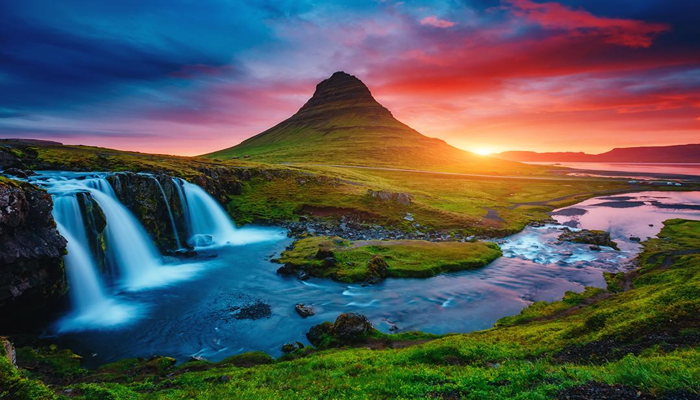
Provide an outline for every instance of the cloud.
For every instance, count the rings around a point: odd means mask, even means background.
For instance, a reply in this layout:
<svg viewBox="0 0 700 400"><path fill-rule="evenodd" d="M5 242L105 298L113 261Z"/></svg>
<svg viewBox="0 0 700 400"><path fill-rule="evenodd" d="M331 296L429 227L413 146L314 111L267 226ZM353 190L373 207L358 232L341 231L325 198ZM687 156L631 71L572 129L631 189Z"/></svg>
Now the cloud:
<svg viewBox="0 0 700 400"><path fill-rule="evenodd" d="M427 25L439 28L447 28L452 27L457 23L450 21L446 20L437 18L436 16L429 16L424 18L420 21L421 25Z"/></svg>
<svg viewBox="0 0 700 400"><path fill-rule="evenodd" d="M587 11L581 9L575 10L556 2L536 3L530 0L504 0L514 14L549 29L564 29L577 32L583 35L600 35L604 37L606 42L636 48L647 48L651 46L655 37L669 30L670 26L660 23L653 23L631 19L609 18L596 16Z"/></svg>

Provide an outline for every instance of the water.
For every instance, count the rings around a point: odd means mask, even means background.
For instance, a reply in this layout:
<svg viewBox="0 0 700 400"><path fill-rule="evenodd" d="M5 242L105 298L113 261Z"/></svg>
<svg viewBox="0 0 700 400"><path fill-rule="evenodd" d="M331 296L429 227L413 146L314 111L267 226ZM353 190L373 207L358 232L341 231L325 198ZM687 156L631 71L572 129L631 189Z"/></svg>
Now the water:
<svg viewBox="0 0 700 400"><path fill-rule="evenodd" d="M236 229L233 222L218 202L200 187L178 178L174 179L183 206L189 235L188 243L198 249L227 245L243 245L268 240L269 236L265 230L249 229L243 232Z"/></svg>
<svg viewBox="0 0 700 400"><path fill-rule="evenodd" d="M630 236L655 236L662 227L661 221L671 218L700 219L700 192L646 192L595 198L568 208L574 212L559 212L555 217L559 223L539 228L530 227L501 241L505 255L482 269L445 274L427 279L389 279L377 285L344 284L322 279L299 280L280 276L274 271L280 266L269 261L291 243L283 229L256 227L250 229L265 234L269 240L240 246L213 246L200 250L197 261L206 265L195 278L170 286L124 294L124 301L151 305L146 314L134 323L114 329L64 333L56 337L60 342L84 355L86 364L93 366L127 357L148 356L155 354L168 355L183 361L196 354L214 361L246 351L261 350L278 357L282 343L290 341L306 341L304 336L310 327L321 322L334 320L339 313L355 311L367 315L377 328L385 332L394 324L402 331L419 330L433 333L466 332L492 327L497 319L516 314L533 301L553 301L561 298L566 291L582 291L585 286L606 287L602 272L623 270L639 251L641 245L631 240ZM565 225L572 228L609 229L622 251L603 247L601 251L591 251L588 245L556 242ZM237 320L235 309L258 301L270 305L272 313L269 317L255 320ZM294 310L295 303L312 304L317 314L303 320ZM234 236L249 228L233 230ZM188 201L192 199L192 192L186 195Z"/></svg>
<svg viewBox="0 0 700 400"><path fill-rule="evenodd" d="M667 175L677 175L700 176L700 163L622 163L584 162L526 162L526 164L545 165L553 165L583 170L610 171L632 173ZM630 177L640 177L638 174Z"/></svg>
<svg viewBox="0 0 700 400"><path fill-rule="evenodd" d="M75 308L72 313L61 321L57 327L58 331L68 331L76 329L87 324L93 327L111 327L125 323L130 317L139 314L136 306L125 304L119 304L111 297L107 293L92 256L86 247L87 239L79 204L77 198L73 196L60 196L55 199L54 206L54 214L59 230L66 239L68 253L64 259L67 277L70 289L69 293Z"/></svg>

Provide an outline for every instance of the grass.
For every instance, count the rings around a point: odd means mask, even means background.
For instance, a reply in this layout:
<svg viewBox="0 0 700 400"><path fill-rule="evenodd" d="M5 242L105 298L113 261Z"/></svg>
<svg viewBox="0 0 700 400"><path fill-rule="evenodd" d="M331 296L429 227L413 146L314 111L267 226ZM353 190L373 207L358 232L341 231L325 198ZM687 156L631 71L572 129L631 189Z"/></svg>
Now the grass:
<svg viewBox="0 0 700 400"><path fill-rule="evenodd" d="M581 294L568 294L561 302L533 304L519 315L501 320L495 328L474 333L445 336L400 349L372 350L361 347L317 351L307 348L273 362L257 352L247 358L258 361L237 364L199 362L146 370L142 367L148 360L136 361L115 373L114 367L106 366L75 380L63 380L31 371L10 369L5 358L0 358L3 388L25 387L16 398L41 398L47 387L41 380L55 382L48 385L57 394L71 388L73 398L140 399L228 398L251 399L337 399L443 398L550 399L568 388L619 384L650 395L682 394L688 398L700 394L700 253L700 221L671 220L667 221L659 237L645 242L639 270L627 276L633 286L630 290L616 293L590 289ZM672 257L670 261L658 258L660 254Z"/></svg>
<svg viewBox="0 0 700 400"><path fill-rule="evenodd" d="M378 224L405 230L456 232L468 235L501 236L517 232L530 222L548 218L547 212L601 194L648 190L649 186L632 185L622 180L573 178L560 180L510 179L494 177L477 177L382 170L328 167L316 165L274 165L244 160L224 160L156 155L119 151L94 147L31 144L18 147L3 147L0 142L0 149L20 154L25 167L39 169L64 169L80 171L113 171L160 172L194 181L206 180L215 185L224 177L227 182L239 182L240 194L229 193L227 208L236 223L295 221L301 216L335 219L347 214L367 224ZM369 190L411 194L411 204L384 201L367 195ZM517 175L519 167L508 169L507 173ZM406 213L412 213L414 221L405 220ZM669 187L653 187L655 191Z"/></svg>
<svg viewBox="0 0 700 400"><path fill-rule="evenodd" d="M431 242L418 240L384 241L347 241L340 238L318 237L308 237L295 242L293 249L282 253L279 262L302 268L312 276L331 278L345 282L354 282L367 280L372 274L370 264L375 257L380 257L387 265L387 277L406 277L421 278L433 276L442 273L483 267L502 255L496 244L487 242ZM327 255L334 257L335 263L329 267L324 259ZM319 258L317 254L325 254Z"/></svg>

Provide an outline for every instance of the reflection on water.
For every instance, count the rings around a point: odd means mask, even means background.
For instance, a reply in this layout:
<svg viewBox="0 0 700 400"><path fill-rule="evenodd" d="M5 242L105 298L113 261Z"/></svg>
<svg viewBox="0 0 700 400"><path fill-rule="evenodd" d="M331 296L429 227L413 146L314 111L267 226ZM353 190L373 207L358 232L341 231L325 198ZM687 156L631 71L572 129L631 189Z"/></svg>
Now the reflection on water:
<svg viewBox="0 0 700 400"><path fill-rule="evenodd" d="M558 244L557 238L564 225L551 225L538 228L531 227L500 242L505 256L478 270L446 274L428 279L389 279L378 285L344 284L318 278L305 281L279 276L275 272L279 266L268 261L291 243L291 239L209 250L200 254L217 256L203 261L206 265L198 279L173 286L149 291L123 294L125 300L152 305L147 314L135 324L122 329L72 333L59 336L60 341L86 356L86 363L92 365L127 357L161 354L173 356L182 361L197 354L214 361L245 351L260 350L279 356L281 344L294 340L305 341L304 333L313 325L335 318L339 313L354 311L367 315L376 326L387 333L392 323L402 330L420 330L433 333L466 332L491 327L497 319L517 313L533 301L560 299L569 290L580 291L586 286L604 287L603 272L622 268L640 250L640 245L630 240L631 236L646 237L656 235L667 218L700 219L700 192L673 193L646 192L592 199L568 208L575 211L557 213L555 217L560 224L585 228L609 230L621 248L619 252L603 246L602 251L591 251L587 245L566 243ZM271 317L255 320L236 320L232 308L258 301L270 304L272 311ZM295 303L313 304L317 314L302 320L294 310Z"/></svg>

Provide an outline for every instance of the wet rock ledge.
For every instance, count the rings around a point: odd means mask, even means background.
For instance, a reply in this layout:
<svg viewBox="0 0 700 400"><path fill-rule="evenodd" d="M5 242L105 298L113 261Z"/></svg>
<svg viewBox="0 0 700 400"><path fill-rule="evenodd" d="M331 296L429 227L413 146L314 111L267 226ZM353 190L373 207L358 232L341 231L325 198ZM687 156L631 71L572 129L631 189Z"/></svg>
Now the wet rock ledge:
<svg viewBox="0 0 700 400"><path fill-rule="evenodd" d="M32 185L8 179L0 176L0 316L0 330L7 332L19 331L34 328L35 322L44 320L39 315L48 315L64 305L63 299L67 289L67 285L62 258L66 250L66 241L58 232L52 215L53 203L51 197L44 191Z"/></svg>

